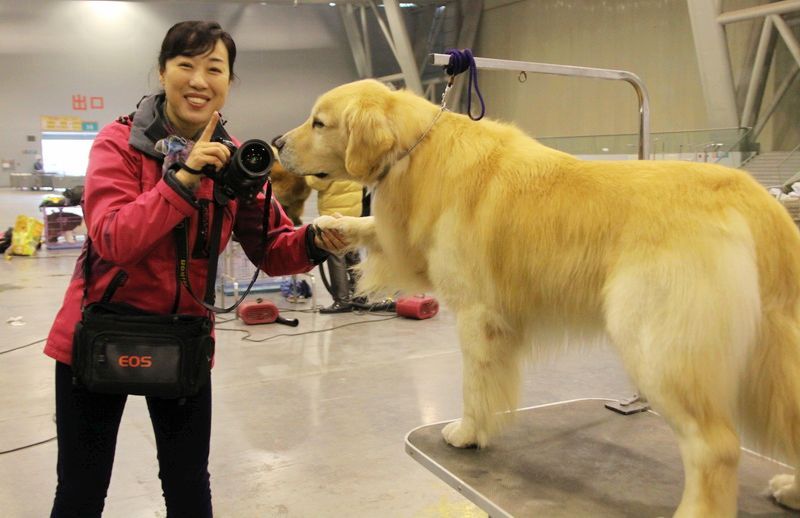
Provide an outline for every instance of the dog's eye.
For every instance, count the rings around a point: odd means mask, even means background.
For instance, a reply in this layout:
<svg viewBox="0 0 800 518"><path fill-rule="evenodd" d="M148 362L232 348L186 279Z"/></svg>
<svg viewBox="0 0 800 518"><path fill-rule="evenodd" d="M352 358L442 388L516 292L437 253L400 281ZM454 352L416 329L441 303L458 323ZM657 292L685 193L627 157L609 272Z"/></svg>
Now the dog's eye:
<svg viewBox="0 0 800 518"><path fill-rule="evenodd" d="M325 126L323 122L318 119L314 119L312 123L312 127L315 128L324 128Z"/></svg>

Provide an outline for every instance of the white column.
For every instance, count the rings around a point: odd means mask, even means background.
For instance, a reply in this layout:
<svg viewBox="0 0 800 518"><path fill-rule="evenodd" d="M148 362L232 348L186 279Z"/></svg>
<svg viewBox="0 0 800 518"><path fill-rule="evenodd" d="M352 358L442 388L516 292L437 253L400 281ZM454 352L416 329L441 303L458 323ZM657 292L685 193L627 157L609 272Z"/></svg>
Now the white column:
<svg viewBox="0 0 800 518"><path fill-rule="evenodd" d="M423 95L423 91L418 67L415 61L413 51L400 7L396 0L384 0L384 7L394 43L394 49L396 57L404 76L406 88L420 95Z"/></svg>
<svg viewBox="0 0 800 518"><path fill-rule="evenodd" d="M699 70L707 112L709 126L715 128L739 127L731 68L723 26L717 20L719 9L719 0L687 0Z"/></svg>

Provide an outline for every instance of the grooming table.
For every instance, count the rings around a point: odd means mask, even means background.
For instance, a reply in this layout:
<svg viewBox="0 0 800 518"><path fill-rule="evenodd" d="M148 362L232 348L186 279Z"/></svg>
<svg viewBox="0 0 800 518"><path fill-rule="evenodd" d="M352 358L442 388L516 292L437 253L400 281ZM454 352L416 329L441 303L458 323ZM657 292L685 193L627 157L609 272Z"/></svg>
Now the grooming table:
<svg viewBox="0 0 800 518"><path fill-rule="evenodd" d="M664 420L652 411L622 415L604 408L607 399L580 399L520 409L513 424L486 449L459 449L447 445L440 433L447 422L421 426L406 435L406 452L422 465L485 511L493 518L538 516L547 517L647 517L672 516L680 501L683 484L683 470L676 438ZM777 473L793 473L790 467L743 449L739 469L739 517L773 517L798 515L777 505L766 492L769 479Z"/></svg>

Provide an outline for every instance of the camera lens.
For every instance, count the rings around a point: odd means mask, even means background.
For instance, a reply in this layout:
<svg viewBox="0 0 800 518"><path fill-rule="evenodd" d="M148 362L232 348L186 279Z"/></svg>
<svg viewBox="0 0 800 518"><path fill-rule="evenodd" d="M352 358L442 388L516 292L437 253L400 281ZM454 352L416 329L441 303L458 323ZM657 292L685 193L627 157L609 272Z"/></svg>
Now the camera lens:
<svg viewBox="0 0 800 518"><path fill-rule="evenodd" d="M249 141L242 146L239 153L242 167L245 171L251 175L255 176L259 176L263 174L269 169L273 161L272 151L263 143L259 141Z"/></svg>

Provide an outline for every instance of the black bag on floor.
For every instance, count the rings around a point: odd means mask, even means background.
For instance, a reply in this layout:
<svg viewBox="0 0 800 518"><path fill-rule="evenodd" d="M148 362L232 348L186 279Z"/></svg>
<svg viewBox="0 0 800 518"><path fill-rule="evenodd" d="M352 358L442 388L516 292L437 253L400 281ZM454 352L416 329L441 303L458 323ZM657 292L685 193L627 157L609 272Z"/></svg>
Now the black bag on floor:
<svg viewBox="0 0 800 518"><path fill-rule="evenodd" d="M91 392L131 394L169 398L179 398L195 395L209 380L215 340L211 337L212 323L208 317L173 314L165 315L150 314L127 304L106 302L88 304L83 310L82 320L76 326L73 350L73 372L77 380Z"/></svg>

